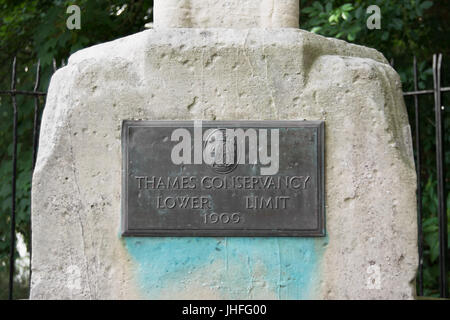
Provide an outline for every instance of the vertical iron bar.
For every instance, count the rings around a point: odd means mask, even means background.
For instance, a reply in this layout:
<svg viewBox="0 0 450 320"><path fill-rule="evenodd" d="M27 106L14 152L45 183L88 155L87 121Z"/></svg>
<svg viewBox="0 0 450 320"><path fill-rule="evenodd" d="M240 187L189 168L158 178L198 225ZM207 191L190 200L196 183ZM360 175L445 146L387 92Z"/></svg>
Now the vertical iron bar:
<svg viewBox="0 0 450 320"><path fill-rule="evenodd" d="M39 97L36 95L34 95L34 109L33 132L33 142L32 165L32 177L35 168L37 152L38 144L38 134L39 130L38 129L39 125L38 121L39 117ZM32 209L30 204L30 227L29 234L30 232L29 255L30 259L29 264L29 287L31 288L32 264L32 240L31 242L32 236L32 219L31 215ZM33 93L34 92L37 92L40 84L40 59L37 63L36 74L36 79Z"/></svg>
<svg viewBox="0 0 450 320"><path fill-rule="evenodd" d="M448 246L447 225L445 184L444 159L443 126L441 96L441 76L442 54L433 56L433 67L435 110L436 132L436 158L437 170L438 192L438 207L439 229L439 255L440 277L440 296L443 298L448 298L447 269L447 244Z"/></svg>
<svg viewBox="0 0 450 320"><path fill-rule="evenodd" d="M417 215L418 223L418 251L419 256L418 277L418 295L423 297L423 241L422 218L422 199L421 176L421 153L420 130L420 121L419 105L418 96L416 93L414 96L415 112L415 128L416 160L417 182ZM413 67L414 79L414 91L418 92L418 80L417 63L417 59L414 55Z"/></svg>
<svg viewBox="0 0 450 320"><path fill-rule="evenodd" d="M13 142L12 165L12 192L11 199L12 197L11 217L10 250L9 283L9 300L13 300L14 279L15 265L15 224L16 220L15 213L16 187L17 156L17 124L18 120L16 99L14 91L13 93L11 95L13 107ZM11 89L13 92L16 86L16 57L14 57L12 69Z"/></svg>
<svg viewBox="0 0 450 320"><path fill-rule="evenodd" d="M36 161L38 138L37 133L38 135L38 129L39 107L39 97L36 95L34 95L34 101L35 103L34 108L34 112L33 133L33 151L32 166L33 171L35 166ZM36 72L36 78L34 90L33 92L37 92L38 88L40 84L40 60L38 60Z"/></svg>

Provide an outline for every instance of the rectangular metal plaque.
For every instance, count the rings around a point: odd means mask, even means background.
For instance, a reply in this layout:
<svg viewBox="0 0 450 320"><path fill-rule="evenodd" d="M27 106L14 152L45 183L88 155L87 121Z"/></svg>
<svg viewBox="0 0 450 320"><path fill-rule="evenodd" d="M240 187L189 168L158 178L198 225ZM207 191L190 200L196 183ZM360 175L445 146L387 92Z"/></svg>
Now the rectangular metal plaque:
<svg viewBox="0 0 450 320"><path fill-rule="evenodd" d="M122 128L122 236L289 236L316 237L325 235L324 186L324 122L320 121L124 121Z"/></svg>

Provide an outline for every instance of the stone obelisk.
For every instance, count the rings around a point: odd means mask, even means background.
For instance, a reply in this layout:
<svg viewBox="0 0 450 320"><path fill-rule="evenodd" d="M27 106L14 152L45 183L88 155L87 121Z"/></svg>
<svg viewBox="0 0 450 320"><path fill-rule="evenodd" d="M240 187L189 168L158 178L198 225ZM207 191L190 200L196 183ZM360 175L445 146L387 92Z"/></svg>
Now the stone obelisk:
<svg viewBox="0 0 450 320"><path fill-rule="evenodd" d="M155 0L153 29L82 50L72 55L67 66L57 71L52 78L43 117L37 164L33 179L32 205L33 247L31 299L164 299L411 299L415 296L414 282L417 265L415 175L410 130L399 77L381 54L375 50L324 37L298 29L299 0L229 0ZM159 237L123 238L120 233L121 213L121 130L122 120L324 120L326 129L325 192L327 237L323 238L241 238L211 237L205 238Z"/></svg>

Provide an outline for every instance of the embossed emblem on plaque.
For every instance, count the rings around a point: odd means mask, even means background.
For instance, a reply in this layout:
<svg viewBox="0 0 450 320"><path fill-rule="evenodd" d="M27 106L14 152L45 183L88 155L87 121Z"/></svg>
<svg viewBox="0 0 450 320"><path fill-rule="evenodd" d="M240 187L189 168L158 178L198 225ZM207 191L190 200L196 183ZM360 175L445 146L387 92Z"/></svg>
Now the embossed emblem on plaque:
<svg viewBox="0 0 450 320"><path fill-rule="evenodd" d="M324 123L320 121L124 121L122 128L122 236L325 236L324 188Z"/></svg>
<svg viewBox="0 0 450 320"><path fill-rule="evenodd" d="M204 151L210 153L213 160L213 164L210 164L214 171L221 174L226 174L232 172L237 166L239 161L237 157L238 156L237 149L235 140L229 144L226 143L226 129L214 129L206 138L204 144ZM233 153L233 161L229 163L224 162L220 163L219 155L225 155Z"/></svg>

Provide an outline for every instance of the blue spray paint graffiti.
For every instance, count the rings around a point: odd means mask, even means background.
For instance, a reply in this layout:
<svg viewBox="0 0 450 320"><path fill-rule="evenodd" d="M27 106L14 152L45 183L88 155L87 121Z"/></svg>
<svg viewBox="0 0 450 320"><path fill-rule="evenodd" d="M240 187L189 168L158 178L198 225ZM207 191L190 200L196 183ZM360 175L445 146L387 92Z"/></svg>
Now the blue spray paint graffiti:
<svg viewBox="0 0 450 320"><path fill-rule="evenodd" d="M271 298L282 299L307 299L314 298L314 290L320 279L320 263L328 238L125 238L125 245L132 258L136 281L143 297L149 299L159 299L164 291L174 292L176 298L178 294L187 293L195 297L196 288L203 288L218 298L231 299Z"/></svg>

